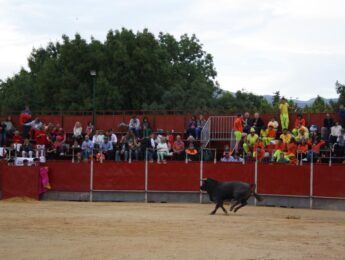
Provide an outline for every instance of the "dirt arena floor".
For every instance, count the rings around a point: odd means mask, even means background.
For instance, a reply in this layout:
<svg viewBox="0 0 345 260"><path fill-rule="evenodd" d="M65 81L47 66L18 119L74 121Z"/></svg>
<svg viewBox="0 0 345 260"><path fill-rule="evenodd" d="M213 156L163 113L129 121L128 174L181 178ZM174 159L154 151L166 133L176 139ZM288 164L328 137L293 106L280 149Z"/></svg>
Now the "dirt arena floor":
<svg viewBox="0 0 345 260"><path fill-rule="evenodd" d="M18 199L0 202L0 259L345 259L345 212L336 211L256 207L247 206L235 214L225 215L220 211L214 216L207 215L214 207L210 204L182 204L104 203L35 201Z"/></svg>

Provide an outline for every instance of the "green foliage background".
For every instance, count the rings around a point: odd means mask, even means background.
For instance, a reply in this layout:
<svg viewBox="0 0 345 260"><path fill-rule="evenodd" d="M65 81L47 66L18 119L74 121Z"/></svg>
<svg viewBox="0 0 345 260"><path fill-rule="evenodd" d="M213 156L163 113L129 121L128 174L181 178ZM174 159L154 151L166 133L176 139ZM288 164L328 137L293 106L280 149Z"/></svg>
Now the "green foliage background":
<svg viewBox="0 0 345 260"><path fill-rule="evenodd" d="M239 91L234 94L220 89L216 79L217 74L213 61L212 55L205 52L202 45L195 36L182 35L178 40L173 35L160 33L157 38L146 29L136 33L124 28L121 30L109 31L105 41L101 42L93 38L88 42L78 34L72 39L63 34L61 42L49 43L46 48L33 49L28 59L28 70L22 69L12 77L0 82L0 108L2 113L22 110L27 103L33 111L79 111L92 110L92 79L90 75L90 70L97 70L96 85L96 110L157 110L210 111L233 113L247 111L258 111L266 113L276 111L280 92L276 91L272 105L267 102L265 98L249 93ZM311 112L325 111L333 109L320 98L312 108ZM341 98L345 100L345 87L337 82Z"/></svg>

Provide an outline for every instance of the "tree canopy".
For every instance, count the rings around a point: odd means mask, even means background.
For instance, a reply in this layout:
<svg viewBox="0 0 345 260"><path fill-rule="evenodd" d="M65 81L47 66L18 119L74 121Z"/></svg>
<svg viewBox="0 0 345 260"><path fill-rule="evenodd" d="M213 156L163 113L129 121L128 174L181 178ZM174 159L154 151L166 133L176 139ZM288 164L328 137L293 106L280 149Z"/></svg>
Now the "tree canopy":
<svg viewBox="0 0 345 260"><path fill-rule="evenodd" d="M104 42L92 38L88 42L77 33L72 40L64 34L60 42L49 42L45 48L33 49L28 59L28 69L22 68L17 74L12 77L0 82L0 108L3 113L22 110L27 103L33 111L84 111L93 109L93 96L91 70L95 70L97 74L95 79L96 83L95 100L97 110L158 110L207 111L215 110L233 113L247 111L273 112L277 110L280 93L276 90L272 106L264 97L242 91L231 93L220 89L216 78L217 74L211 54L207 53L195 35L189 36L185 34L178 39L170 34L160 33L157 37L146 29L135 33L131 30L123 28L121 30L109 31ZM337 89L342 96L344 91L344 86L337 82ZM318 99L318 103L313 110L324 108Z"/></svg>

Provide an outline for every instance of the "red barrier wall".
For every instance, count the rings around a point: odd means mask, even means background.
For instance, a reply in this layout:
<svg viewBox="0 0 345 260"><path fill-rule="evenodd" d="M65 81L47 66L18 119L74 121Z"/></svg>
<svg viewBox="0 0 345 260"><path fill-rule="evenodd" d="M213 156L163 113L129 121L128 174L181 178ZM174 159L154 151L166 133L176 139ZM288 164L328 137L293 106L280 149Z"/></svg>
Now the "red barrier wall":
<svg viewBox="0 0 345 260"><path fill-rule="evenodd" d="M117 163L109 162L104 164L95 163L94 172L94 190L145 190L145 164L142 162L132 162L131 164L125 163Z"/></svg>
<svg viewBox="0 0 345 260"><path fill-rule="evenodd" d="M90 189L90 163L84 163L74 164L69 161L48 161L47 165L49 169L49 177L51 186L53 191L58 191L79 192L88 192Z"/></svg>
<svg viewBox="0 0 345 260"><path fill-rule="evenodd" d="M2 168L3 171L2 176L2 198L7 199L13 197L23 197L23 196L31 198L38 200L39 198L39 167L20 167L3 165Z"/></svg>
<svg viewBox="0 0 345 260"><path fill-rule="evenodd" d="M148 189L152 191L199 191L200 185L200 163L190 163L187 165L182 162L170 162L169 160L168 164L149 164L148 171L149 172L148 179Z"/></svg>
<svg viewBox="0 0 345 260"><path fill-rule="evenodd" d="M310 165L298 166L294 165L264 164L259 164L258 169L258 180L257 185L258 189L258 193L265 194L288 195L300 195L309 196L310 192Z"/></svg>
<svg viewBox="0 0 345 260"><path fill-rule="evenodd" d="M216 164L209 162L204 163L203 178L211 178L215 179L219 181L241 181L250 183L254 183L255 179L254 178L254 164L250 164L232 163L218 163Z"/></svg>
<svg viewBox="0 0 345 260"><path fill-rule="evenodd" d="M276 195L309 196L310 182L310 165L301 166L272 164L258 164L258 193ZM148 190L153 191L199 191L200 166L199 162L188 163L169 161L168 164L148 164ZM106 162L102 164L95 162L94 173L94 190L145 190L145 163L141 161L130 164L126 163ZM90 163L73 164L69 161L48 161L50 183L53 191L88 192L90 188ZM26 196L38 198L38 167L20 167L8 166L3 161L0 165L0 188L3 192L3 198L14 196ZM340 197L345 198L345 171L344 165L336 165L330 166L317 163L314 167L314 181L313 190L314 196L331 197ZM203 178L213 178L219 181L242 181L254 184L254 164L220 163L204 162Z"/></svg>
<svg viewBox="0 0 345 260"><path fill-rule="evenodd" d="M345 198L345 167L342 165L333 165L330 167L327 165L316 164L314 167L313 196L336 197L341 197Z"/></svg>

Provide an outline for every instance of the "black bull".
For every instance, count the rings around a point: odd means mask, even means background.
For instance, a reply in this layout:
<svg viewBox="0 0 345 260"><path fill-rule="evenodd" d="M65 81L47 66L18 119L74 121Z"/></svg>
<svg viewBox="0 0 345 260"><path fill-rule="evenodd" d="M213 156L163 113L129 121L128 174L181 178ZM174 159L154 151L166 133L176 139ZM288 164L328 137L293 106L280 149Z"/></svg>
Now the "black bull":
<svg viewBox="0 0 345 260"><path fill-rule="evenodd" d="M226 210L223 205L224 201L230 201L230 213L233 209L235 212L247 204L247 200L253 195L258 201L262 201L262 197L255 193L255 184L250 184L242 182L219 182L213 179L209 178L203 180L200 189L207 192L211 201L217 204L215 208L211 213L212 215L215 214L219 207L223 210L225 214L229 214ZM231 206L231 201L233 203Z"/></svg>

